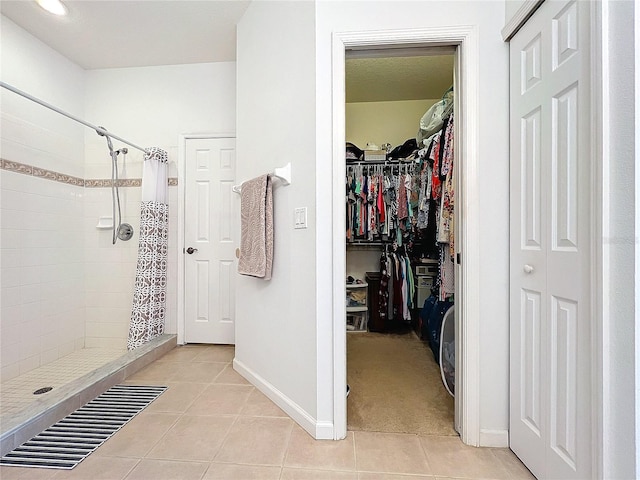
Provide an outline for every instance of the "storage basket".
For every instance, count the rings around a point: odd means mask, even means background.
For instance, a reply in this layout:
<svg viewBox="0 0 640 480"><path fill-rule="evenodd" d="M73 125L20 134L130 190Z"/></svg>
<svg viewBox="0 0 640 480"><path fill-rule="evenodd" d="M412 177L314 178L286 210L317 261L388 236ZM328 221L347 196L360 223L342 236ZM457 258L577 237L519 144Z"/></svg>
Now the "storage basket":
<svg viewBox="0 0 640 480"><path fill-rule="evenodd" d="M385 161L386 159L386 150L366 150L365 149L364 154L365 161Z"/></svg>

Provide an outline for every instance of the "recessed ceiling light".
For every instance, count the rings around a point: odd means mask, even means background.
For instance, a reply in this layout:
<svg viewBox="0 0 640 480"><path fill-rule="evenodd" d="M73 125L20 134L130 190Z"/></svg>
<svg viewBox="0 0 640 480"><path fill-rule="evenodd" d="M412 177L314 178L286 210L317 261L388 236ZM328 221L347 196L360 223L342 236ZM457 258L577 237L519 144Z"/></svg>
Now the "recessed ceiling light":
<svg viewBox="0 0 640 480"><path fill-rule="evenodd" d="M51 13L62 16L67 14L67 9L64 5L60 0L36 0L39 6Z"/></svg>

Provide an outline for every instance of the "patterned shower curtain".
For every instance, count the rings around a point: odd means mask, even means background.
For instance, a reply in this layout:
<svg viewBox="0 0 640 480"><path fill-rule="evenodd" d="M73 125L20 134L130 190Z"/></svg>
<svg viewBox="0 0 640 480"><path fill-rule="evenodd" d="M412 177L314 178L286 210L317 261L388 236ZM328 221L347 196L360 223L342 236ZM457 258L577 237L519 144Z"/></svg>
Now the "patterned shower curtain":
<svg viewBox="0 0 640 480"><path fill-rule="evenodd" d="M167 151L154 147L145 150L143 171L141 213L138 254L134 295L127 347L130 351L164 332L164 326L166 307L168 232Z"/></svg>

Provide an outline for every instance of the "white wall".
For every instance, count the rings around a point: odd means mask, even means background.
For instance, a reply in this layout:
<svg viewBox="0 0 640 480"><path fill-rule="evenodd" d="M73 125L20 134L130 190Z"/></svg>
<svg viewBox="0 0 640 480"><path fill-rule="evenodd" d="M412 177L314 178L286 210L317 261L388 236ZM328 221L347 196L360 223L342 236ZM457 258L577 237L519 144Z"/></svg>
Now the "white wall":
<svg viewBox="0 0 640 480"><path fill-rule="evenodd" d="M169 177L177 177L178 135L188 133L235 133L235 62L216 63L94 70L86 71L85 115L88 122L98 124L143 148L157 146L169 153ZM120 191L123 220L134 227L134 237L126 242L118 241L115 247L111 244L111 231L95 229L99 216L112 216L111 193L109 188L87 188L85 208L85 274L87 294L87 342L89 346L108 346L121 344L127 338L137 259L140 201L141 189L137 187L123 187ZM169 189L169 249L166 333L177 333L178 196L176 187L172 185ZM105 139L88 129L85 133L87 179L111 178L111 163ZM129 152L124 160L119 156L120 179L142 178L143 152L114 140L114 148L128 147Z"/></svg>
<svg viewBox="0 0 640 480"><path fill-rule="evenodd" d="M346 256L346 276L352 276L356 279L360 279L365 281L366 272L378 272L380 269L380 259L381 253L380 249L359 249L357 247L347 249Z"/></svg>
<svg viewBox="0 0 640 480"><path fill-rule="evenodd" d="M112 130L118 135L142 147L158 146L168 151L173 165L170 175L175 175L175 162L177 158L178 135L185 133L196 133L235 132L235 62L92 70L86 72L85 120ZM104 160L106 146L105 139L87 129L85 133L87 160L87 176L92 179L110 175L110 164ZM142 153L130 147L129 156L131 161L129 175L140 178Z"/></svg>
<svg viewBox="0 0 640 480"><path fill-rule="evenodd" d="M317 62L318 74L316 113L317 117L317 138L316 159L318 168L316 182L318 193L331 191L332 122L331 101L331 57L332 32L403 29L463 25L476 25L479 37L479 107L480 111L479 152L480 217L481 235L477 240L481 254L479 261L483 280L479 294L481 311L480 392L480 417L481 441L488 443L498 438L504 441L508 427L508 364L509 360L508 337L508 66L508 46L502 42L499 34L504 21L504 4L500 2L409 2L390 1L386 2L321 2L317 4ZM331 317L331 294L326 286L331 284L331 267L320 259L331 258L331 234L333 226L330 202L319 202L317 210L317 248L319 260L316 274L318 301L317 321L320 329L329 329L324 320ZM320 389L319 409L331 417L332 407L331 390L328 384ZM318 362L328 362L331 356L331 335L322 335Z"/></svg>
<svg viewBox="0 0 640 480"><path fill-rule="evenodd" d="M241 276L237 278L236 327L236 366L244 375L252 375L262 390L284 402L307 418L306 428L312 428L316 414L317 375L315 267L316 257L315 108L315 8L313 2L253 2L239 23L237 31L237 179L241 181L266 173L289 162L292 166L292 184L286 187L276 185L274 189L274 215L275 227L273 277L270 281ZM309 228L293 230L293 207L307 207ZM330 283L322 287L330 290ZM324 201L329 202L328 191Z"/></svg>
<svg viewBox="0 0 640 480"><path fill-rule="evenodd" d="M84 346L84 308L82 292L82 187L0 169L1 208L0 213L1 312L0 321L0 374L3 381L45 364ZM81 126L2 88L0 95L2 110L0 120L0 155L2 159L78 177L83 177L83 134ZM82 115L84 85L83 70L1 16L1 77L3 81L54 104L76 115Z"/></svg>
<svg viewBox="0 0 640 480"><path fill-rule="evenodd" d="M602 221L603 275L603 326L600 346L603 350L602 394L603 404L602 446L604 451L603 478L638 478L638 419L637 400L640 395L637 382L638 368L637 360L640 323L636 294L640 280L636 275L639 259L637 255L638 242L638 187L635 183L639 167L637 155L638 111L637 42L634 49L634 30L640 27L637 2L606 1L598 5L603 13L603 75L606 80L604 98L605 111L602 119L604 127L604 147L602 167L603 189Z"/></svg>
<svg viewBox="0 0 640 480"><path fill-rule="evenodd" d="M419 123L421 118L432 105L440 99L422 100L388 101L380 102L355 102L346 104L346 140L353 143L363 150L367 143L374 143L379 146L385 143L389 143L394 147L402 144L407 140L416 136L419 129Z"/></svg>
<svg viewBox="0 0 640 480"><path fill-rule="evenodd" d="M638 312L640 308L640 169L635 161L635 168L635 283L635 299L634 303L635 317L635 337L634 341L635 351L635 386L640 385L640 316ZM634 113L635 121L635 159L640 158L640 89L636 87L640 81L640 11L634 7L634 41L635 91ZM635 453L635 477L640 478L640 392L636 388L635 397L635 443L634 447ZM633 455L633 449L629 455Z"/></svg>
<svg viewBox="0 0 640 480"><path fill-rule="evenodd" d="M635 336L634 340L635 354L635 376L634 380L636 385L634 410L635 416L635 477L640 478L640 393L637 387L640 383L640 316L638 312L640 308L640 170L636 160L635 165L635 280L635 298L634 302L635 318ZM640 81L640 12L634 5L634 49L635 83L634 121L635 129L635 159L640 158L640 90L637 86ZM633 449L629 455L633 455Z"/></svg>

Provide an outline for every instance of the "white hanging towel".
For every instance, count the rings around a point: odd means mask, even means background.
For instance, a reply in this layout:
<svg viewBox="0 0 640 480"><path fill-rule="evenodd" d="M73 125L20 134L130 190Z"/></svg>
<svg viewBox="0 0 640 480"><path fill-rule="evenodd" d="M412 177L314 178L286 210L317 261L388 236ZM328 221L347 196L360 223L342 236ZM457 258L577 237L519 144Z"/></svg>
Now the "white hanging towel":
<svg viewBox="0 0 640 480"><path fill-rule="evenodd" d="M244 182L241 189L241 237L238 270L239 274L262 278L267 281L271 279L273 256L273 209L272 184L270 175L266 174Z"/></svg>

